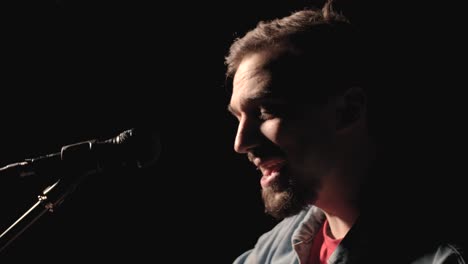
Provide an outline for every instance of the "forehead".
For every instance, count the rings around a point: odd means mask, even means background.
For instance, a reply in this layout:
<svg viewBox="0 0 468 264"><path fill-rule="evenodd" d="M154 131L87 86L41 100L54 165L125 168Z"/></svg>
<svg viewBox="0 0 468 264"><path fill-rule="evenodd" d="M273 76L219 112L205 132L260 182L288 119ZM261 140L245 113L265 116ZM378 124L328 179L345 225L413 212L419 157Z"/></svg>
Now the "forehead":
<svg viewBox="0 0 468 264"><path fill-rule="evenodd" d="M306 72L308 67L301 67L299 56L285 45L263 50L248 54L243 58L234 76L231 100L231 104L237 100L242 101L245 99L269 99L299 103L305 99L305 93L310 87L308 79L311 72Z"/></svg>
<svg viewBox="0 0 468 264"><path fill-rule="evenodd" d="M253 96L255 94L259 94L257 95L268 93L267 89L271 81L271 75L270 71L266 67L270 59L270 54L263 52L259 53L254 53L247 56L242 60L234 77L233 82L233 98L240 94Z"/></svg>

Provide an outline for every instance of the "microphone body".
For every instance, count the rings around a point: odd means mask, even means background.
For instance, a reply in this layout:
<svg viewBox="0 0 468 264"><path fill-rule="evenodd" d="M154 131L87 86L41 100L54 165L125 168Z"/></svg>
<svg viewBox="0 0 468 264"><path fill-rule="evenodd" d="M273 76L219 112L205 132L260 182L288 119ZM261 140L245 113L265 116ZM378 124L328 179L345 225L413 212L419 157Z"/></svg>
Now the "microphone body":
<svg viewBox="0 0 468 264"><path fill-rule="evenodd" d="M81 174L96 174L108 169L114 169L123 167L140 168L148 166L155 162L159 156L161 150L159 138L156 134L145 130L130 129L121 133L117 136L108 140L100 141L95 139L68 145L62 147L60 152L50 154L26 160L8 165L0 168L0 178L8 177L25 178L47 174L52 175L63 172L67 172Z"/></svg>

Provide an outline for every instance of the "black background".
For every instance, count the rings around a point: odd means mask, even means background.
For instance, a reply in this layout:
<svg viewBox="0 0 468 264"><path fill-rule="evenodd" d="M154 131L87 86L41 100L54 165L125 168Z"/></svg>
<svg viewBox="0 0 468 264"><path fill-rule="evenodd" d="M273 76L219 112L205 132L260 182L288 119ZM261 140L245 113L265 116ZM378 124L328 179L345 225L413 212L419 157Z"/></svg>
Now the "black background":
<svg viewBox="0 0 468 264"><path fill-rule="evenodd" d="M115 171L87 178L54 214L46 214L2 253L2 263L21 263L28 259L67 262L94 260L182 263L192 261L207 263L230 263L239 254L252 246L259 235L273 226L275 220L263 214L257 173L244 156L235 154L232 148L237 123L226 111L228 98L224 84L224 57L232 41L260 20L287 15L294 10L321 4L321 1L246 1L203 3L195 2L145 3L139 2L62 0L45 7L24 2L4 9L15 11L6 19L3 51L2 98L1 166L27 158L60 151L61 146L93 138L107 139L131 127L147 127L159 132L162 144L162 155L155 165L140 171ZM396 178L410 196L417 197L413 210L423 212L425 217L435 215L448 220L439 222L452 232L462 225L466 208L464 201L465 154L463 125L465 117L461 68L454 65L463 61L457 17L440 6L364 1L344 1L340 9L358 23L362 23L375 38L375 49L384 55L376 67L376 79L381 80L381 87L376 87L379 102L379 118L389 155L401 172ZM36 182L11 182L1 183L1 225L3 230L34 203L37 195L48 183ZM396 190L393 199L402 202ZM425 218L421 218L420 224L425 225Z"/></svg>

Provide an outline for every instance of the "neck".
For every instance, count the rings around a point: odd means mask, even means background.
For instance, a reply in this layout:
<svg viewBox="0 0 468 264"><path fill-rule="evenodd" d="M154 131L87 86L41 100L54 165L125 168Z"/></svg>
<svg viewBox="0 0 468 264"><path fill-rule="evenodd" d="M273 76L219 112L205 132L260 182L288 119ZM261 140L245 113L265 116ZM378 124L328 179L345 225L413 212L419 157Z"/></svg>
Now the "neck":
<svg viewBox="0 0 468 264"><path fill-rule="evenodd" d="M359 202L359 193L361 181L361 174L359 173L355 174L350 171L346 173L338 170L329 174L327 178L324 179L322 187L318 194L319 198L315 201L315 205L323 210L328 221L330 230L328 232L330 236L336 239L340 239L344 237L350 229L359 215L360 211Z"/></svg>
<svg viewBox="0 0 468 264"><path fill-rule="evenodd" d="M323 210L329 224L328 234L335 239L340 239L344 237L352 227L359 215L360 211L359 201L361 188L366 175L369 173L369 168L375 157L375 150L373 145L366 137L366 140L361 140L361 147L352 148L350 155L342 159L341 165L330 173L325 181L319 194L319 198L315 205Z"/></svg>
<svg viewBox="0 0 468 264"><path fill-rule="evenodd" d="M349 231L355 222L359 214L357 210L352 210L347 209L337 213L332 213L324 211L326 217L328 222L329 230L326 230L329 236L335 239L342 239Z"/></svg>

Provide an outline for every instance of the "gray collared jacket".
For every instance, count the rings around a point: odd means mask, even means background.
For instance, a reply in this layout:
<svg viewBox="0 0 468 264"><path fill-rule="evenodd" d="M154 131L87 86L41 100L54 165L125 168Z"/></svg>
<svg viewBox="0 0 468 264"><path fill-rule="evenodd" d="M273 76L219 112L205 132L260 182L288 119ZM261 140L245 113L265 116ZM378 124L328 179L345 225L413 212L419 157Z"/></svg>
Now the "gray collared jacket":
<svg viewBox="0 0 468 264"><path fill-rule="evenodd" d="M316 233L320 228L325 218L323 212L317 207L312 206L307 210L303 211L297 215L286 218L277 225L270 231L262 235L258 240L254 248L239 256L234 262L234 264L307 264L312 243ZM459 250L451 244L441 244L424 251L411 251L414 255L404 253L396 244L381 250L375 250L379 246L374 245L371 239L367 239L368 235L359 228L359 224L355 224L333 253L328 261L328 264L394 263L411 264L466 264ZM398 251L401 256L396 255ZM383 254L380 252L387 252Z"/></svg>

